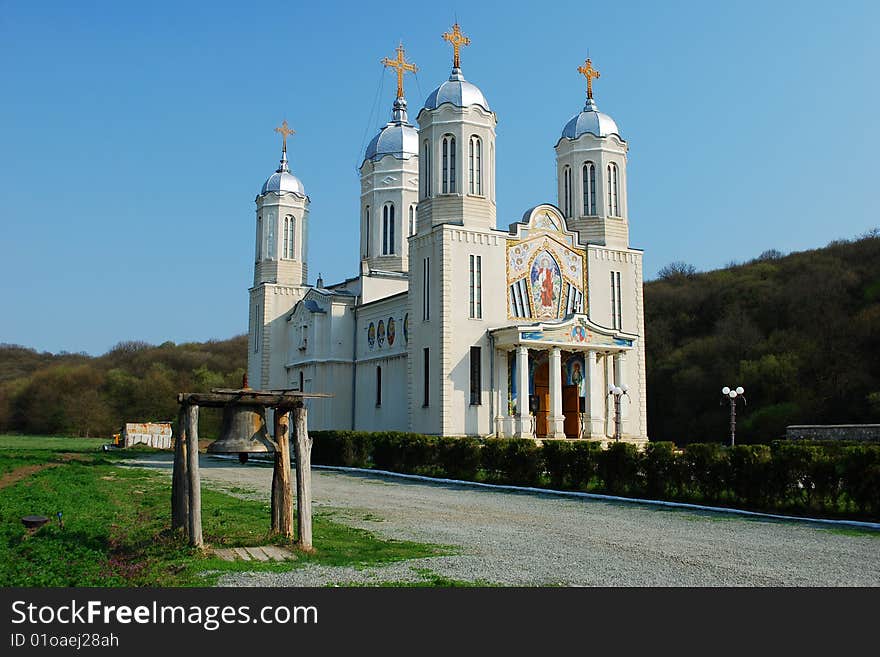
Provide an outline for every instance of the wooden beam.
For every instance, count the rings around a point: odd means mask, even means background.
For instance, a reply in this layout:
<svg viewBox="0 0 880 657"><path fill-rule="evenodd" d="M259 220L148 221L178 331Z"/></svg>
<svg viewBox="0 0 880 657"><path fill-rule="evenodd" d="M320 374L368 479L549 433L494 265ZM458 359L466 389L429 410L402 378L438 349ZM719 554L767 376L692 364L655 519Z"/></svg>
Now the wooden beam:
<svg viewBox="0 0 880 657"><path fill-rule="evenodd" d="M313 551L312 538L311 481L311 453L312 441L308 434L307 427L307 409L300 400L292 410L294 429L297 489L297 523L298 545L303 551Z"/></svg>
<svg viewBox="0 0 880 657"><path fill-rule="evenodd" d="M202 531L199 459L198 432L199 405L190 404L185 407L186 423L187 453L189 484L188 492L189 500L189 516L188 531L190 545L200 548L204 546Z"/></svg>
<svg viewBox="0 0 880 657"><path fill-rule="evenodd" d="M177 432L174 447L174 457L172 479L171 504L172 520L171 526L173 530L182 529L188 536L189 512L189 494L188 489L189 481L187 451L186 425L187 421L186 408L181 406L178 413Z"/></svg>
<svg viewBox="0 0 880 657"><path fill-rule="evenodd" d="M325 393L300 393L296 392L274 393L255 391L246 391L225 390L209 393L178 393L178 403L182 405L198 405L204 407L222 407L232 403L270 407L278 407L290 409L299 401L304 398L328 398L333 396Z"/></svg>
<svg viewBox="0 0 880 657"><path fill-rule="evenodd" d="M271 500L272 518L271 530L273 534L279 534L289 539L293 539L293 518L290 455L289 412L276 408L274 415L275 450Z"/></svg>

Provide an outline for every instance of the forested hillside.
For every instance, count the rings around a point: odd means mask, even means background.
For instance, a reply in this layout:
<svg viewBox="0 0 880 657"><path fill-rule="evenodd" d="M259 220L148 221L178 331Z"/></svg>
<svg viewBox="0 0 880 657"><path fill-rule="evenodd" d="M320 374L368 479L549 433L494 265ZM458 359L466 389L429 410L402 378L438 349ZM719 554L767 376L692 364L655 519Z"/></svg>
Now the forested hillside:
<svg viewBox="0 0 880 657"><path fill-rule="evenodd" d="M728 440L728 405L719 394L722 386L744 386L748 405L739 409L738 435L741 442L766 442L781 436L787 423L880 423L880 239L875 232L854 241L832 243L826 248L786 255L770 251L751 262L701 274L682 262L665 267L658 280L645 283L649 431L652 439L684 443ZM100 358L79 354L48 354L13 345L0 345L0 431L42 434L110 435L125 421L175 419L177 391L205 391L212 387L238 387L246 364L246 335L223 341L153 346L135 342L121 343ZM219 427L216 413L205 411L203 433L210 437Z"/></svg>
<svg viewBox="0 0 880 657"><path fill-rule="evenodd" d="M766 442L783 435L786 424L880 422L880 238L876 230L857 240L834 242L824 248L783 256L773 250L748 263L699 274L681 262L663 269L660 279L646 283L645 290L649 432L652 440L673 440L679 443L724 440L727 434L729 404L720 405L722 386L744 386L748 405L738 409L738 436L745 442Z"/></svg>
<svg viewBox="0 0 880 657"><path fill-rule="evenodd" d="M213 387L239 387L246 365L247 336L239 336L228 340L176 345L170 341L156 347L140 342L122 342L99 358L81 354L48 354L13 345L0 345L0 432L94 436L109 436L127 421L172 420L177 416L176 393L180 391L206 391ZM204 411L203 431L209 436L217 430L218 420L215 412Z"/></svg>

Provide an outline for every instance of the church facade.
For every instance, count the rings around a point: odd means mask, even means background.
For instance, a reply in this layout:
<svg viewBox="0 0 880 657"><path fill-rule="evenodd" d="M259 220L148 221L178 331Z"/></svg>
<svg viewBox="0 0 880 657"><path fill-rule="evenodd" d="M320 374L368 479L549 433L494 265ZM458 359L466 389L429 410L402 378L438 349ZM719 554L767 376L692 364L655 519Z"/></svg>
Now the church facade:
<svg viewBox="0 0 880 657"><path fill-rule="evenodd" d="M558 202L538 204L504 229L497 226L495 195L495 115L481 90L463 77L458 49L469 42L457 25L443 37L454 46L452 75L432 92L411 124L403 89L403 73L414 69L399 46L396 59L383 62L397 71L398 87L391 118L368 145L360 171L360 259L357 275L338 283L308 282L307 234L309 199L300 180L289 171L286 152L287 124L277 129L284 137L281 163L257 195L255 267L250 297L248 377L253 388L298 390L332 393L332 398L310 400L310 429L396 430L448 436L482 436L647 441L646 413L642 251L629 246L626 167L627 145L612 118L600 112L592 96L592 80L599 75L588 60L578 70L588 79L586 106L565 125L556 146Z"/></svg>

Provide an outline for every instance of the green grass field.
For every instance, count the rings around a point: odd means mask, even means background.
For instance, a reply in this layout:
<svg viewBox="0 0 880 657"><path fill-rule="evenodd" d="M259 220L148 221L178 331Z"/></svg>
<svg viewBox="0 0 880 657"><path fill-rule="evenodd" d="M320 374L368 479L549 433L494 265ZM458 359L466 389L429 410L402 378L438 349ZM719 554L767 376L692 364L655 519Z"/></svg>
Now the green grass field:
<svg viewBox="0 0 880 657"><path fill-rule="evenodd" d="M100 447L107 440L0 436L0 586L185 586L213 584L222 574L232 571L290 570L312 562L337 566L365 566L448 553L448 549L432 545L382 539L370 533L332 521L327 514L316 513L314 520L314 554L301 554L294 562L227 562L188 548L181 536L170 531L170 478L150 471L121 467L130 451L102 452ZM269 536L269 506L265 503L241 499L203 487L203 531L207 544L219 547L259 545L282 540ZM46 515L53 520L32 534L23 527L19 518L31 514ZM62 512L63 528L55 516Z"/></svg>

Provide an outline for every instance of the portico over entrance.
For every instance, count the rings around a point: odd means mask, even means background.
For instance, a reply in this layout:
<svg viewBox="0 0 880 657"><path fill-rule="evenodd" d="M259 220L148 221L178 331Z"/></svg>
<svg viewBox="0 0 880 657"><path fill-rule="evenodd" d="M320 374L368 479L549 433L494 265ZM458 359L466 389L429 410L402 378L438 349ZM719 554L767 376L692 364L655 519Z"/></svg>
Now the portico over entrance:
<svg viewBox="0 0 880 657"><path fill-rule="evenodd" d="M606 441L614 435L614 406L608 395L609 386L625 387L627 383L626 356L633 349L638 336L596 325L585 314L573 314L561 320L507 326L488 331L494 350L495 434L499 437L550 439L576 438ZM626 438L630 404L625 401L621 404L622 438Z"/></svg>

